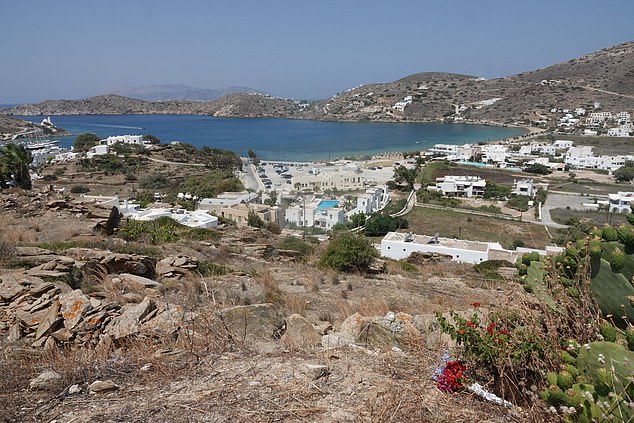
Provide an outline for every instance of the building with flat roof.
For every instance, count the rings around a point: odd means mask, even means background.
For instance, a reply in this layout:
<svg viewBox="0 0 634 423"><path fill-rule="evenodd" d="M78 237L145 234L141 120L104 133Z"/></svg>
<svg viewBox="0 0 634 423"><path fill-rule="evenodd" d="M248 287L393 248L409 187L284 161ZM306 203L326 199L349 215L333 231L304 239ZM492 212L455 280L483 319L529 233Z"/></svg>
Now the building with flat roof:
<svg viewBox="0 0 634 423"><path fill-rule="evenodd" d="M220 194L213 198L203 198L198 202L197 209L207 211L218 215L222 209L222 208L231 206L242 203L248 203L257 198L257 194L244 191L240 192L225 192Z"/></svg>
<svg viewBox="0 0 634 423"><path fill-rule="evenodd" d="M308 172L299 172L293 174L292 183L293 187L297 187L301 190L319 191L332 190L342 191L357 190L361 190L365 188L365 178L361 171L330 169L314 169Z"/></svg>
<svg viewBox="0 0 634 423"><path fill-rule="evenodd" d="M447 175L447 176L436 178L436 185L432 189L440 192L447 197L468 197L483 196L486 185L486 181L484 179L477 176L457 176Z"/></svg>
<svg viewBox="0 0 634 423"><path fill-rule="evenodd" d="M261 220L267 224L271 223L280 224L279 217L279 207L251 203L245 204L241 203L221 208L219 216L235 221L238 226L248 226L248 216L250 212L254 212Z"/></svg>
<svg viewBox="0 0 634 423"><path fill-rule="evenodd" d="M618 192L615 194L608 194L608 206L610 212L623 213L631 213L631 206L634 201L634 192Z"/></svg>
<svg viewBox="0 0 634 423"><path fill-rule="evenodd" d="M561 247L547 246L544 250L524 248L518 248L514 250L506 250L498 242L484 242L445 238L434 236L419 235L408 233L389 232L381 241L380 251L381 256L397 260L405 259L414 252L438 253L451 256L453 261L474 264L493 259L509 261L513 263L525 253L536 252L542 256L559 254L563 250Z"/></svg>

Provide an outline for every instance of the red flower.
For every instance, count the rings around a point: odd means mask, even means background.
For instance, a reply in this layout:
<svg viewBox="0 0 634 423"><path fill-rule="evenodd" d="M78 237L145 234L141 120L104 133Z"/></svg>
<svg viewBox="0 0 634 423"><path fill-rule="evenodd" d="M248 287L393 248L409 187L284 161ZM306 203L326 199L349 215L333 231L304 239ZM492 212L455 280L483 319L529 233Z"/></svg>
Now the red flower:
<svg viewBox="0 0 634 423"><path fill-rule="evenodd" d="M490 323L487 328L487 332L490 336L491 335L493 334L493 330L495 326L495 324L494 323Z"/></svg>
<svg viewBox="0 0 634 423"><path fill-rule="evenodd" d="M458 332L461 336L462 335L465 333L463 329L459 329Z"/></svg>
<svg viewBox="0 0 634 423"><path fill-rule="evenodd" d="M508 335L506 336L510 335L509 331L504 329L498 332L499 335Z"/></svg>
<svg viewBox="0 0 634 423"><path fill-rule="evenodd" d="M478 302L474 302L470 304L472 305L471 306L475 308L478 308L482 305Z"/></svg>
<svg viewBox="0 0 634 423"><path fill-rule="evenodd" d="M460 388L464 382L464 378L463 373L466 369L462 363L458 361L449 361L445 366L443 373L439 377L437 381L437 386L441 391L450 393L454 392Z"/></svg>
<svg viewBox="0 0 634 423"><path fill-rule="evenodd" d="M474 323L471 321L467 321L466 324L469 327L473 327L471 328L475 327Z"/></svg>

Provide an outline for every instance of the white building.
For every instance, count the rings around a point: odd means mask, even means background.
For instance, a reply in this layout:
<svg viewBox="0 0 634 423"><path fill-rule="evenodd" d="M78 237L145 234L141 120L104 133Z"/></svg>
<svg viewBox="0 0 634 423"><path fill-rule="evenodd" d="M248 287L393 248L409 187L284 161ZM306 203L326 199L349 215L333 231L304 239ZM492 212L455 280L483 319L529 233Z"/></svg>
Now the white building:
<svg viewBox="0 0 634 423"><path fill-rule="evenodd" d="M110 146L120 143L132 145L137 145L144 146L143 135L120 135L118 136L112 136L108 137L104 140L100 141L104 144Z"/></svg>
<svg viewBox="0 0 634 423"><path fill-rule="evenodd" d="M616 194L608 194L608 206L610 212L623 213L629 213L632 211L631 208L632 202L634 202L634 192L619 192Z"/></svg>
<svg viewBox="0 0 634 423"><path fill-rule="evenodd" d="M481 146L482 162L487 163L491 162L496 163L500 163L505 162L510 155L507 145L493 144L489 144Z"/></svg>
<svg viewBox="0 0 634 423"><path fill-rule="evenodd" d="M336 224L345 222L345 213L344 209L337 206L333 206L330 202L332 200L314 200L307 204L301 203L292 205L285 210L285 220L287 224L293 224L299 227L318 227L329 231Z"/></svg>
<svg viewBox="0 0 634 423"><path fill-rule="evenodd" d="M447 156L447 159L453 161L467 161L471 160L474 154L475 150L474 145L469 143L461 145L453 144L435 144L431 149L430 147L429 152L436 155L440 155Z"/></svg>
<svg viewBox="0 0 634 423"><path fill-rule="evenodd" d="M520 180L515 180L513 189L511 193L514 195L520 195L527 196L530 198L532 198L537 190L533 179L522 179Z"/></svg>
<svg viewBox="0 0 634 423"><path fill-rule="evenodd" d="M293 174L292 182L294 187L298 186L300 190L323 191L328 190L336 190L340 191L353 190L359 190L364 189L365 178L360 171L354 171L334 169L330 170L318 169L314 169L309 172L304 173L300 172Z"/></svg>
<svg viewBox="0 0 634 423"><path fill-rule="evenodd" d="M248 203L257 198L257 194L244 191L240 192L225 192L220 194L214 198L203 198L198 202L197 209L211 212L217 214L219 214L222 208L229 207L242 203Z"/></svg>
<svg viewBox="0 0 634 423"><path fill-rule="evenodd" d="M475 176L452 176L448 175L444 177L436 178L436 187L430 187L434 190L442 192L444 196L453 197L466 197L483 196L486 185L486 181L482 178Z"/></svg>
<svg viewBox="0 0 634 423"><path fill-rule="evenodd" d="M624 137L629 137L630 135L630 129L631 129L629 125L621 125L621 126L613 128L609 128L607 132L608 137L609 136Z"/></svg>
<svg viewBox="0 0 634 423"><path fill-rule="evenodd" d="M212 228L218 226L218 217L211 215L204 211L189 211L182 209L160 208L149 208L144 210L131 210L126 213L124 211L124 216L135 220L146 221L156 220L161 217L168 217L183 225L184 225L194 228Z"/></svg>
<svg viewBox="0 0 634 423"><path fill-rule="evenodd" d="M86 153L86 157L89 159L93 158L94 156L101 155L105 155L109 154L110 147L107 145L103 144L99 144L90 148Z"/></svg>
<svg viewBox="0 0 634 423"><path fill-rule="evenodd" d="M526 253L534 251L543 256L559 254L563 249L559 247L547 247L543 250L524 248L518 248L514 250L506 250L499 243L462 240L394 232L390 232L382 239L380 248L381 256L397 260L406 259L412 252L423 252L444 254L451 256L453 261L464 263L477 264L486 260L500 259L515 262L517 258Z"/></svg>
<svg viewBox="0 0 634 423"><path fill-rule="evenodd" d="M369 215L384 208L390 200L387 185L368 189L367 188L365 193L357 197L357 207L347 213L348 217L358 213L362 213Z"/></svg>

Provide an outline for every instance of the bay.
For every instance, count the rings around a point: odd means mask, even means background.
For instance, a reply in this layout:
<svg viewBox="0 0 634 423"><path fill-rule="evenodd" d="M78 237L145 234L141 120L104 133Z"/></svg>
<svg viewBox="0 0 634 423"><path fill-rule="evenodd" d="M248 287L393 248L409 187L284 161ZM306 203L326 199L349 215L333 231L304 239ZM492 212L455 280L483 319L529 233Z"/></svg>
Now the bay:
<svg viewBox="0 0 634 423"><path fill-rule="evenodd" d="M94 133L103 138L114 135L126 135L151 134L161 139L164 144L173 141L187 142L198 147L205 146L230 150L244 156L250 148L262 159L271 160L299 161L325 160L355 156L366 156L391 152L408 152L425 150L438 143L455 144L487 142L524 134L524 129L462 124L417 123L331 122L269 118L219 118L196 115L78 115L70 116L60 115L51 117L54 124L69 131L72 135L60 138L60 146L69 147L79 133ZM43 116L22 116L23 119L39 123Z"/></svg>

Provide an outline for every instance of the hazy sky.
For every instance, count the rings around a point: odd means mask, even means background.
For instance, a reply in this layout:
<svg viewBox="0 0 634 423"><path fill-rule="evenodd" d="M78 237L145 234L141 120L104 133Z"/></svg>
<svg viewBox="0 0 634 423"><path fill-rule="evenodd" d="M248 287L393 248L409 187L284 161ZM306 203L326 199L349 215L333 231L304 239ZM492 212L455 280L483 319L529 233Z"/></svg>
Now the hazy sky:
<svg viewBox="0 0 634 423"><path fill-rule="evenodd" d="M0 0L0 103L30 102L61 98L71 99L106 93L116 88L158 84L184 84L202 88L223 88L240 85L263 90L277 96L304 99L323 98L364 83L392 81L416 72L437 71L461 73L492 78L539 68L634 39L634 0L577 1L555 0L410 0L396 1L352 0L233 0L229 1L105 0Z"/></svg>

